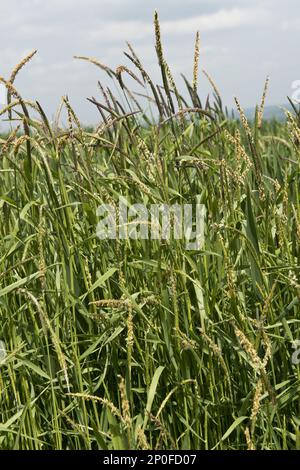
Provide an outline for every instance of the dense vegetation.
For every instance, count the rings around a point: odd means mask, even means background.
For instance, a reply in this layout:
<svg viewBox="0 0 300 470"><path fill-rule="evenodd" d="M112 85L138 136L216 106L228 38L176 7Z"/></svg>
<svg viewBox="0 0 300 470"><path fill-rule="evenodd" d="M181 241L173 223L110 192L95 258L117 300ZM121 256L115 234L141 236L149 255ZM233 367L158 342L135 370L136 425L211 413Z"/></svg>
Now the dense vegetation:
<svg viewBox="0 0 300 470"><path fill-rule="evenodd" d="M300 370L293 342L300 339L299 315L300 221L299 184L300 119L296 107L283 123L263 121L262 117L267 86L253 123L248 123L238 102L240 120L231 120L223 108L218 89L207 74L213 88L213 99L201 101L198 94L198 70L199 36L196 37L193 82L184 79L186 90L181 96L162 51L158 19L155 15L156 50L162 75L162 86L155 86L130 44L127 58L133 65L113 70L94 59L82 58L99 67L120 89L118 97L99 83L102 98L90 99L101 115L101 125L93 130L83 129L67 98L63 98L62 106L68 117L68 125L63 127L58 120L50 124L39 103L23 99L14 86L15 77L33 54L16 66L9 80L0 79L8 89L8 104L0 114L19 121L19 126L0 140L0 229L1 233L0 256L0 448L5 449L300 449ZM96 234L98 205L108 203L117 206L120 194L130 204L194 204L196 200L206 205L205 245L198 251L186 251L184 240L100 240Z"/></svg>

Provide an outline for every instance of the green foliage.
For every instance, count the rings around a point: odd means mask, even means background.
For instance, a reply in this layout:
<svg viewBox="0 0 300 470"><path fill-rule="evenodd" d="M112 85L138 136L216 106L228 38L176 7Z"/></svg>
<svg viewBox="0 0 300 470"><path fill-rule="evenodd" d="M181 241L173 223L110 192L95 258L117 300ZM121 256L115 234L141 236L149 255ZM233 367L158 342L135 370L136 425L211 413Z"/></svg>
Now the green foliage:
<svg viewBox="0 0 300 470"><path fill-rule="evenodd" d="M120 90L118 97L103 89L104 105L93 98L103 121L97 129L83 129L67 99L62 103L68 114L68 129L49 123L40 105L17 99L9 105L13 115L25 123L25 133L14 132L1 140L0 193L0 340L0 448L5 449L242 449L299 449L299 379L300 367L292 362L293 341L300 339L299 314L300 285L299 118L291 115L287 123L256 121L248 128L247 123L228 119L219 95L215 95L214 103L203 106L194 86L185 79L190 97L190 103L176 91L161 49L158 18L156 17L157 45L164 86L156 88L131 47L128 55L142 84L119 67L119 74L100 64ZM102 203L117 204L120 195L130 203L195 204L196 197L208 209L203 250L187 251L183 240L99 240L96 235L97 207ZM139 102L127 85L133 81L145 97Z"/></svg>

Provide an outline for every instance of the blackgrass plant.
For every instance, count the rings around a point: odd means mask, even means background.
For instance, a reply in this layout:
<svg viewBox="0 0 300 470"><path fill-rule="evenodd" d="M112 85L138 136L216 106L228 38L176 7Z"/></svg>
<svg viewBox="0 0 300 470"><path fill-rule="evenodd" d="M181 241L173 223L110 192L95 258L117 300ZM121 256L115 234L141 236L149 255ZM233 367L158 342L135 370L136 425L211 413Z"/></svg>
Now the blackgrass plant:
<svg viewBox="0 0 300 470"><path fill-rule="evenodd" d="M191 83L184 77L186 92L181 94L165 58L161 40L159 20L155 13L156 50L162 78L162 85L155 85L130 44L125 54L129 63L115 71L93 58L78 57L98 67L119 89L118 96L99 82L100 96L89 99L99 112L102 123L94 130L84 130L67 96L63 98L57 120L50 124L40 104L23 99L16 89L15 80L19 71L34 55L35 51L16 66L9 80L0 79L8 91L8 104L0 113L20 124L0 140L0 233L0 449L300 449L300 369L294 342L300 339L300 280L300 206L299 193L300 171L300 115L295 106L284 123L263 121L263 111L268 82L253 122L248 122L238 101L240 120L233 120L223 107L220 94L211 77L205 73L213 87L213 97L202 103L198 79L200 36L196 35L194 61L191 65ZM183 240L100 240L96 234L98 206L102 204L118 205L120 196L130 204L182 204L200 202L206 206L205 243L201 250L187 251ZM59 115L65 109L68 126L62 126Z"/></svg>

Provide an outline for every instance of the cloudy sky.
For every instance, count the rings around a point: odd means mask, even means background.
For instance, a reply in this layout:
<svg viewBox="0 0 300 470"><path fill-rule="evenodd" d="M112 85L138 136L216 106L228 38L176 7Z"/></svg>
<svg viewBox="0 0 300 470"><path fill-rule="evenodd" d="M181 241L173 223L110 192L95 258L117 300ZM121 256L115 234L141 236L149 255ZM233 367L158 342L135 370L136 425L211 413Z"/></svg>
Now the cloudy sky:
<svg viewBox="0 0 300 470"><path fill-rule="evenodd" d="M206 69L215 79L226 103L231 105L233 96L238 96L244 107L253 106L259 101L265 78L269 73L271 81L267 104L280 104L286 102L286 95L292 95L291 85L293 81L300 79L299 53L300 35L300 4L299 0L88 0L12 0L1 2L0 33L0 75L8 78L12 69L21 58L33 49L38 49L38 55L22 70L15 83L24 97L38 99L51 116L57 107L61 96L67 94L76 111L85 123L95 122L97 114L92 105L86 101L86 97L98 96L97 80L105 79L105 73L90 64L73 59L74 54L94 57L114 68L121 64L129 65L123 55L127 40L134 45L145 66L155 80L159 81L159 74L155 55L152 20L155 8L159 12L166 56L176 78L180 81L181 72L191 79L192 71L194 35L198 29L201 35L201 50L200 67ZM200 89L203 96L209 91L206 78L200 73Z"/></svg>

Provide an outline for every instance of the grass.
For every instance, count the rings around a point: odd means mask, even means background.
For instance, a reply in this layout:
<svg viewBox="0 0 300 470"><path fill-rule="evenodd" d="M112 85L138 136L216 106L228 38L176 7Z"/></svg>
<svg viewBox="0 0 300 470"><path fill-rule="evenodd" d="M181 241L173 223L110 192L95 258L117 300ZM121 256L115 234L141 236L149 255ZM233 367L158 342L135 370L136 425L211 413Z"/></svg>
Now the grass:
<svg viewBox="0 0 300 470"><path fill-rule="evenodd" d="M300 116L296 107L284 123L262 121L263 107L259 108L254 122L248 123L238 102L242 120L232 120L224 109L218 89L213 83L213 98L203 103L197 92L202 86L197 83L199 36L195 44L193 83L184 78L186 93L181 96L165 59L160 37L159 20L155 15L156 46L163 86L156 86L130 45L126 55L132 67L120 67L115 71L93 59L83 58L101 68L119 88L118 97L99 83L103 100L92 98L92 104L98 108L102 123L96 130L85 130L66 97L61 103L68 116L68 126L64 129L58 122L50 124L40 104L22 99L13 84L2 79L9 91L8 107L0 112L19 120L20 128L1 138L0 257L0 448L6 449L300 449L300 367L291 357L297 353L292 343L300 339L299 314L300 225L299 172ZM196 199L207 207L205 244L202 250L187 251L182 240L99 240L96 235L97 208L101 203L117 204L120 196L132 203L154 204L195 203ZM13 77L29 59L24 59Z"/></svg>

